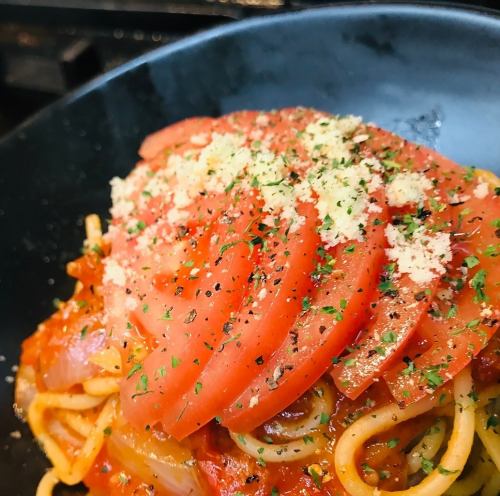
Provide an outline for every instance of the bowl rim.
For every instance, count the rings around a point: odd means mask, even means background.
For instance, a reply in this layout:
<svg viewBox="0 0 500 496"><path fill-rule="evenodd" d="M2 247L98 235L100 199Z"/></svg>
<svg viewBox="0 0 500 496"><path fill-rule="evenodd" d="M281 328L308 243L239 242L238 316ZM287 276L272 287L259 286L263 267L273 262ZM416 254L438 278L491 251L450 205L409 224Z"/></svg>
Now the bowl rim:
<svg viewBox="0 0 500 496"><path fill-rule="evenodd" d="M282 13L274 13L257 16L205 29L172 42L148 51L108 71L93 78L37 111L0 138L0 149L18 136L22 135L23 131L61 107L67 106L109 82L142 65L183 51L192 47L214 39L264 26L293 21L316 19L338 15L346 16L360 12L376 15L385 14L405 14L409 16L428 16L459 19L482 24L486 23L500 30L500 12L486 7L456 2L448 2L436 0L415 0L410 2L402 0L383 0L375 4L370 0L357 1L353 0L335 4L319 5L305 9Z"/></svg>

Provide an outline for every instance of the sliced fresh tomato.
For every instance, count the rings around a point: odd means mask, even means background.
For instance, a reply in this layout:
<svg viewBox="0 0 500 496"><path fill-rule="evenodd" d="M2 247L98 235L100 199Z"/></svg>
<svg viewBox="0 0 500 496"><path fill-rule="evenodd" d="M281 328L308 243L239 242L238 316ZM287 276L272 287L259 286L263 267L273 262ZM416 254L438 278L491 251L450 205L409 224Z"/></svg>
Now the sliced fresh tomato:
<svg viewBox="0 0 500 496"><path fill-rule="evenodd" d="M246 298L246 304L235 318L229 321L221 342L206 367L190 388L174 405L170 406L162 417L164 429L177 438L182 439L215 417L241 393L269 359L274 351L284 339L301 307L302 301L312 290L311 274L314 268L315 254L320 242L316 227L316 213L313 204L304 204L299 209L299 214L305 218L305 223L295 232L287 235L289 226L284 224L278 231L263 227L262 240L261 256L258 267L254 269L253 284ZM221 393L213 395L216 390Z"/></svg>
<svg viewBox="0 0 500 496"><path fill-rule="evenodd" d="M353 351L341 358L339 363L333 368L332 376L338 389L349 398L355 399L376 380L391 365L408 342L428 309L436 290L438 282L437 277L428 285L423 286L412 281L408 276L404 275L393 283L390 290L386 292L377 292L374 305L376 305L374 315L361 339L353 347Z"/></svg>
<svg viewBox="0 0 500 496"><path fill-rule="evenodd" d="M203 271L192 273L197 283L193 298L186 299L191 303L188 313L177 314L176 306L165 306L159 312L150 295L146 295L141 312L148 319L156 319L164 324L159 346L147 357L142 365L137 364L124 383L121 390L122 406L126 415L135 425L143 427L160 419L163 407L173 402L194 380L215 350L224 333L225 325L239 308L246 289L253 264L253 257L248 245L252 236L248 228L253 222L255 213L252 198L240 199L237 210L220 219L215 231ZM181 291L178 295L182 308L187 307ZM146 327L151 322L144 320L142 324Z"/></svg>
<svg viewBox="0 0 500 496"><path fill-rule="evenodd" d="M191 137L197 135L210 132L215 120L209 117L194 117L183 120L151 134L145 138L139 150L139 155L146 160L152 160L161 152L169 148L174 148L178 151L183 145L188 144L189 148L194 148L196 145L196 140L190 141Z"/></svg>
<svg viewBox="0 0 500 496"><path fill-rule="evenodd" d="M388 292L389 298L382 293L377 294L373 319L350 353L341 359L340 363L333 368L332 375L338 388L351 399L356 398L402 356L407 345L425 317L428 309L435 296L440 280L436 277L429 283L424 285L416 284L409 276L405 275L393 282L393 286ZM433 200L426 203L423 216L425 223L441 231L450 232L453 225L453 207L447 204L452 191L463 183L463 170L451 161L424 147L403 141L398 137L379 129L372 129L372 140L367 144L382 160L387 167L423 171L429 178L434 179L435 193ZM388 155L394 160L384 162L384 158ZM391 209L392 215L401 213L395 209Z"/></svg>
<svg viewBox="0 0 500 496"><path fill-rule="evenodd" d="M182 227L189 228L211 224L221 213L226 205L227 199L225 194L215 194L202 191L193 203L183 209L187 214ZM170 223L158 219L165 219L173 206L173 202L167 198L156 196L138 204L138 211L135 217L137 221L142 221L147 226L154 224L157 230L166 230L171 227ZM141 191L147 196L149 191L145 188Z"/></svg>
<svg viewBox="0 0 500 496"><path fill-rule="evenodd" d="M208 234L197 239L196 252L189 261L194 265L188 270L181 270L176 273L176 285L169 284L170 273L156 274L151 288L148 277L142 276L131 284L142 302L134 312L127 312L123 300L121 305L111 305L117 310L120 329L133 327L131 334L141 337L153 336L159 340L159 345L140 368L136 360L151 350L151 346L136 353L137 339L133 342L134 350L129 355L128 371L135 371L135 384L129 377L123 389L123 395L135 396L132 403L138 404L131 416L143 425L149 416L149 423L157 420L158 408L157 395L150 393L143 395L133 388L143 388L147 378L148 387L152 388L153 381L150 376L154 377L154 388L164 401L165 397L174 398L195 380L204 363L217 347L217 338L232 315L238 309L219 302L220 295L215 294L207 304L199 307L200 297L213 292L213 288L190 283L191 270L197 269L196 260L204 251L201 245ZM197 124L187 121L178 125L172 132L160 132L151 142L155 145L154 150L140 152L146 158L160 155L164 165L165 152L181 153L190 146L188 135L194 133L192 125L196 127L196 133L223 133L237 130L247 136L248 144L258 143L262 139L268 139L275 154L292 150L295 155L302 156L296 133L320 115L311 110L286 109L280 112L265 115L266 122L259 122L260 113L251 111L238 112L220 119ZM207 194L189 208L190 216L186 226L190 230L206 222L211 222L221 216L220 201ZM211 273L215 279L234 277L234 267L228 268L223 261L218 267L216 258L199 273ZM230 247L226 259L232 251L237 259L245 249L242 243L237 243L238 232L244 232L244 227L233 225L227 243L219 242ZM148 267L167 266L173 259L165 250L157 254L155 249L153 257L165 259L164 263L155 259L149 263L147 254L139 257L134 266ZM196 310L198 325L190 325L183 333L185 314ZM147 212L147 223L168 208L168 205L149 205L157 213ZM243 204L239 207L244 215L255 216L250 206ZM232 293L240 299L246 285L246 281ZM196 338L189 337L203 321L208 328L196 332ZM169 357L175 364L182 363L178 370L169 371ZM173 319L167 324L158 316L166 313ZM240 264L238 274L245 272L245 264ZM178 287L182 288L182 296L177 295ZM188 361L191 373L185 373ZM185 239L193 241L192 232ZM156 410L156 414L150 417L152 409ZM169 377L155 377L164 373ZM209 237L221 237L220 233ZM280 139L275 139L278 130ZM193 307L187 308L192 301ZM212 324L216 329L209 329ZM165 389L160 385L166 383ZM183 317L179 322L178 315ZM178 376L180 380L172 379Z"/></svg>
<svg viewBox="0 0 500 496"><path fill-rule="evenodd" d="M466 366L485 346L490 338L498 330L500 299L498 284L500 280L500 267L494 256L498 249L498 230L497 223L500 218L500 199L491 194L486 198L477 198L473 196L458 208L454 220L455 239L459 240L455 248L460 250L455 256L454 269L445 279L441 288L445 296L422 322L421 327L430 343L429 349L417 357L412 357L409 349L405 361L383 375L396 400L406 404L416 401L452 378Z"/></svg>
<svg viewBox="0 0 500 496"><path fill-rule="evenodd" d="M216 119L208 117L200 117L188 118L148 135L140 147L139 154L143 159L154 162L169 152L178 154L188 150L192 150L207 145L211 140L211 132L224 133L236 130L249 135L251 131L256 129L256 120L259 115L258 111L239 111ZM271 114L270 119L283 122L282 115L286 117L297 114L297 109L284 109L279 113ZM249 141L258 140L261 136L249 136ZM302 114L306 113L312 115L314 111L304 110ZM268 130L267 124L264 129Z"/></svg>
<svg viewBox="0 0 500 496"><path fill-rule="evenodd" d="M183 325L185 314L191 310L195 293L200 291L201 278L209 272L206 266L214 237L219 236L224 229L220 225L218 233L215 227L216 220L228 205L228 197L225 193L209 197L203 197L196 207L192 206L190 218L186 224L174 229L167 221L158 221L153 226L146 224L144 230L154 227L154 231L142 234L148 240L145 247L140 247L137 236L131 236L125 229L116 229L112 231L113 250L111 260L126 269L126 284L120 286L109 280L105 281L103 289L104 303L107 310L107 328L111 337L123 351L123 356L126 362L132 362L128 357L131 353L131 336L141 336L161 340L167 328L172 328ZM176 312L168 312L175 306Z"/></svg>
<svg viewBox="0 0 500 496"><path fill-rule="evenodd" d="M376 287L379 275L379 270L384 253L385 241L384 230L387 214L384 200L380 192L377 199L382 211L377 214L371 214L366 229L366 241L340 245L329 256L331 260L335 259L334 269L312 300L307 299L303 303L303 311L298 317L287 338L264 367L263 371L254 379L250 385L222 414L223 425L238 432L250 431L288 406L308 390L326 371L331 364L332 358L340 353L352 340L359 328L359 321L365 318L368 304Z"/></svg>
<svg viewBox="0 0 500 496"><path fill-rule="evenodd" d="M223 226L209 226L199 229L200 233L192 232L187 242L184 238L170 247L168 245L159 247L145 256L140 256L134 265L136 269L135 273L139 275L131 282L132 294L136 297L137 305L136 309L131 312L129 317L133 323L138 324L149 333L155 336L159 342L163 342L174 329L182 329L185 324L186 316L192 309L195 301L200 292L209 272L213 270L214 258L217 254L216 246L211 246L211 239L220 235L227 229Z"/></svg>

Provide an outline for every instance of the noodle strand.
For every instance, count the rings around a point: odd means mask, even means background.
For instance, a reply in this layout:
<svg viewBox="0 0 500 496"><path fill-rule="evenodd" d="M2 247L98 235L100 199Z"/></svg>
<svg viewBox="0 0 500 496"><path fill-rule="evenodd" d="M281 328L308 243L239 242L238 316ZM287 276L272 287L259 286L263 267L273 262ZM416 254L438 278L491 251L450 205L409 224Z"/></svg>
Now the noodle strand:
<svg viewBox="0 0 500 496"><path fill-rule="evenodd" d="M421 467L421 462L422 458L431 459L437 454L444 440L446 432L446 424L443 419L438 418L436 423L430 428L430 432L424 436L420 441L411 451L407 456L409 474L416 473Z"/></svg>
<svg viewBox="0 0 500 496"><path fill-rule="evenodd" d="M469 474L462 479L455 481L445 494L447 496L471 496L481 489L490 478L493 470L494 471L494 466L485 449L483 451L477 461L470 470Z"/></svg>
<svg viewBox="0 0 500 496"><path fill-rule="evenodd" d="M255 458L266 462L273 463L297 461L312 455L325 444L327 439L322 433L327 425L322 425L322 415L326 415L329 419L333 409L333 399L331 387L325 382L320 380L313 389L313 404L310 414L299 422L291 425L278 424L278 428L274 429L278 435L292 440L286 443L279 443L275 444L262 442L250 433L241 434L229 431L230 436L242 451Z"/></svg>
<svg viewBox="0 0 500 496"><path fill-rule="evenodd" d="M36 493L36 496L51 496L54 488L60 481L56 474L55 469L51 468L53 469L48 470L39 482Z"/></svg>
<svg viewBox="0 0 500 496"><path fill-rule="evenodd" d="M238 434L230 431L229 433L231 437L241 450L255 458L270 463L288 462L300 460L313 454L324 445L326 440L323 435L317 433L306 436L302 439L289 442L285 444L269 444L261 441L249 434Z"/></svg>
<svg viewBox="0 0 500 496"><path fill-rule="evenodd" d="M296 439L307 435L321 426L322 416L329 418L333 410L333 400L332 389L325 381L321 380L316 384L312 390L312 407L308 416L299 421L293 422L281 422L275 421L270 424L272 434L289 439Z"/></svg>
<svg viewBox="0 0 500 496"><path fill-rule="evenodd" d="M81 414L66 410L60 410L55 413L56 418L68 426L74 431L83 437L87 437L90 433L92 429L92 423L86 418Z"/></svg>
<svg viewBox="0 0 500 496"><path fill-rule="evenodd" d="M483 407L478 410L476 414L475 425L476 431L487 451L497 468L497 470L500 470L500 435L495 432L494 428L488 428L488 420L489 416Z"/></svg>
<svg viewBox="0 0 500 496"><path fill-rule="evenodd" d="M500 484L500 474L498 471L493 474L485 485L481 493L481 496L498 496L499 492Z"/></svg>
<svg viewBox="0 0 500 496"><path fill-rule="evenodd" d="M359 474L356 464L356 454L366 441L378 433L383 432L396 425L428 411L434 406L435 400L426 398L402 410L395 404L389 405L359 419L346 430L339 439L335 452L335 463L337 475L346 490L351 494L358 496L420 496L439 495L446 491L459 475L465 465L473 443L474 432L475 404L471 397L472 383L470 369L466 368L456 378L454 382L455 416L452 433L447 448L438 467L417 485L401 491L384 491L366 484Z"/></svg>
<svg viewBox="0 0 500 496"><path fill-rule="evenodd" d="M114 377L96 377L83 382L83 388L86 393L93 396L108 396L112 394L118 393L120 389L119 383L119 379Z"/></svg>
<svg viewBox="0 0 500 496"><path fill-rule="evenodd" d="M73 485L80 482L90 468L103 445L106 428L110 426L116 415L118 400L117 396L99 397L82 394L37 393L30 407L28 413L28 421L35 436L42 446L54 467L53 471L48 472L41 482L36 496L50 495L55 483L55 478L69 485ZM66 454L47 430L44 420L44 414L46 409L63 409L62 417L74 431L84 436L85 440L75 460L72 464ZM86 421L80 422L84 418L73 412L83 410L90 410L100 405L106 401L95 423L89 426L90 422ZM61 412L57 413L61 417Z"/></svg>

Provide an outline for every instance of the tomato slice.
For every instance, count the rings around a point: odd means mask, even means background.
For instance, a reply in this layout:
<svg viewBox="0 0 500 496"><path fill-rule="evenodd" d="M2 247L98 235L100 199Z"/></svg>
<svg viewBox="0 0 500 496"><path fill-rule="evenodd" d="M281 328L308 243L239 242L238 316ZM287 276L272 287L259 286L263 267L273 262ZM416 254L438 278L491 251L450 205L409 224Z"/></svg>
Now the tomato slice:
<svg viewBox="0 0 500 496"><path fill-rule="evenodd" d="M190 258L184 253L179 256L171 246L140 255L134 265L135 273L141 273L146 268L161 267L152 278L141 277L127 283L141 300L137 309L131 312L126 308L131 299L123 295L116 296L114 291L108 298L113 310L110 320L114 329L119 329L114 339L126 338L133 351L124 351L124 358L128 360L127 371L136 373L125 381L122 394L125 408L139 424L158 420L158 412L151 416L152 409L158 410L157 396L174 398L194 380L216 345L224 325L235 311L247 284L246 277L249 273L249 260L237 264L236 259L249 251L237 234L245 231L244 215L249 222L253 215L251 202L248 198L240 207L243 213L237 224L231 226L232 233L208 233L196 239L197 248ZM273 151L279 153L293 147L294 153L302 156L296 133L319 115L314 111L288 109L261 117L265 122L259 122L260 113L253 111L238 112L219 119L202 118L198 121L189 119L152 135L146 139L140 153L152 169L165 166L166 153L181 154L211 141L213 133L242 131L250 144L280 132L280 140L270 140ZM219 266L216 255L200 273L211 273L214 280L230 282L238 286L232 293L234 303L226 293L221 300L221 295L214 294L209 301L199 302L214 290L209 283L195 284L189 279L193 268L197 269L197 261L206 251L201 245L211 236L221 238L220 244L230 246L225 258L232 257L235 264L224 261ZM187 209L190 215L184 227L190 231L185 241L191 243L196 228L212 223L222 216L225 196L203 195ZM158 225L158 221L171 207L168 197L164 202L144 201L138 218L149 228L151 223ZM172 278L172 267L183 261L194 263L192 268L176 270L176 284L168 283ZM197 321L186 328L186 315L196 309ZM136 239L121 242L123 253L135 246ZM142 364L141 358L156 346L151 339L159 340L158 348ZM136 355L134 350L141 347L141 338L148 342ZM163 316L168 313L172 320L166 323ZM190 362L190 372L186 373L187 362ZM177 294L178 287L182 288L182 295ZM168 378L154 376L165 373ZM206 329L199 329L203 321ZM173 380L169 376L182 378ZM163 389L164 382L169 391Z"/></svg>
<svg viewBox="0 0 500 496"><path fill-rule="evenodd" d="M456 246L454 269L443 282L442 290L453 295L439 302L439 306L423 320L421 327L430 344L429 349L415 358L408 354L404 362L400 363L384 375L390 389L395 398L403 404L416 401L452 378L466 366L485 346L490 338L498 329L498 309L500 305L500 296L497 286L500 279L500 267L494 256L498 251L498 230L497 223L500 218L500 201L498 197L490 196L486 199L479 199L473 196L457 209L454 221L456 239L460 240Z"/></svg>
<svg viewBox="0 0 500 496"><path fill-rule="evenodd" d="M392 364L411 337L428 309L436 290L438 282L437 277L428 285L424 286L415 283L406 274L394 283L394 289L390 289L390 295L378 291L375 299L377 303L375 315L368 325L368 331L354 347L353 351L341 359L340 363L333 368L332 376L338 389L345 395L351 399L355 399L376 380Z"/></svg>
<svg viewBox="0 0 500 496"><path fill-rule="evenodd" d="M171 327L178 321L181 326L184 316L192 307L192 301L176 294L175 288L179 286L175 284L176 274L186 268L186 261L191 260L200 267L209 245L209 239L213 229L209 226L198 236L196 228L191 229L189 239L177 239L172 242L172 227L160 225L157 231L157 240L153 248L139 251L136 247L137 242L136 238L126 238L122 231L116 230L113 234L113 258L129 268L125 286L117 286L113 281L107 281L103 288L104 303L107 310L106 325L110 339L121 351L126 373L148 352L157 346L158 340L162 340L167 324ZM172 321L165 321L166 313L175 306L176 312L170 314ZM193 287L195 281L191 281Z"/></svg>
<svg viewBox="0 0 500 496"><path fill-rule="evenodd" d="M188 144L189 148L196 148L196 140L193 142L190 138L195 135L209 132L215 122L213 118L207 117L194 117L183 120L153 133L146 137L139 150L139 155L146 160L153 160L160 152L174 146L177 152L183 145Z"/></svg>
<svg viewBox="0 0 500 496"><path fill-rule="evenodd" d="M312 291L311 274L314 268L316 250L321 241L316 231L316 213L313 204L304 204L299 209L299 214L305 218L305 222L296 232L287 235L288 225L283 225L276 234L263 236L267 247L262 247L261 260L254 272L254 283L235 322L230 322L221 343L203 371L190 388L162 417L164 430L181 440L216 416L244 390L284 339L296 316L300 312L302 299ZM213 394L218 390L222 394Z"/></svg>
<svg viewBox="0 0 500 496"><path fill-rule="evenodd" d="M351 340L359 328L359 321L365 317L368 303L377 284L380 264L383 258L385 242L384 225L387 219L387 211L381 193L377 193L377 197L381 212L370 215L367 227L366 241L340 245L329 255L335 259L334 270L317 292L311 303L307 300L303 304L304 312L300 314L286 339L276 351L263 370L237 399L222 413L222 424L238 432L250 431L281 411L305 393L326 371L330 365L332 357L340 353Z"/></svg>
<svg viewBox="0 0 500 496"><path fill-rule="evenodd" d="M373 318L367 330L349 354L342 358L340 363L333 368L332 375L338 388L351 399L355 399L401 357L402 353L423 320L436 292L439 282L437 277L428 284L420 285L413 282L408 276L404 275L394 282L392 298L379 293ZM393 135L383 130L375 129L369 146L383 159L388 152L396 155L397 165L403 169L419 170L435 181L436 197L444 200L449 196L449 191L463 184L463 170L449 160L426 148L402 141L399 137ZM453 218L452 207L446 203L439 204L436 199L434 204L428 202L425 207L431 224L441 230L450 232ZM395 210L391 209L391 214L399 213Z"/></svg>
<svg viewBox="0 0 500 496"><path fill-rule="evenodd" d="M224 325L239 308L246 289L253 264L253 258L248 245L251 235L247 229L252 223L255 213L252 199L241 199L236 210L219 221L213 237L213 241L206 258L207 262L199 274L198 284L193 298L184 299L180 293L180 307L185 308L188 300L189 311L179 314L175 305L165 306L160 312L154 305L154 291L143 300L149 311L142 314L164 324L159 345L145 360L142 366L135 366L136 373L126 379L122 385L121 392L122 404L125 414L135 425L142 426L156 422L161 416L163 406L173 402L181 392L185 391L194 380L213 353L223 335ZM170 298L165 301L170 304Z"/></svg>

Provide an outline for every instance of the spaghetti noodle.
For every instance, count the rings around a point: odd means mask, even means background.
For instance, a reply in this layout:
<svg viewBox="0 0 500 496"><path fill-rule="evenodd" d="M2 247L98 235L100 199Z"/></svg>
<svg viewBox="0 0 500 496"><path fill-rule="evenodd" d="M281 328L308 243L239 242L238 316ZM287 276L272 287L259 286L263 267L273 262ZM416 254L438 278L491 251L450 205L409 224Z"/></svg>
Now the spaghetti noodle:
<svg viewBox="0 0 500 496"><path fill-rule="evenodd" d="M375 411L371 415L363 417L347 429L338 442L336 452L336 471L343 485L350 493L361 496L378 494L385 496L396 494L403 496L423 496L431 494L443 494L463 470L471 449L474 435L474 418L475 404L470 395L472 388L472 382L469 370L465 370L456 378L454 386L455 416L453 428L446 452L442 457L439 465L420 483L403 491L382 491L370 486L363 481L356 470L355 453L361 448L363 443L378 432L386 430L399 423L410 419L430 410L436 404L431 398L422 400L408 407L401 412L395 404Z"/></svg>
<svg viewBox="0 0 500 496"><path fill-rule="evenodd" d="M408 471L410 475L419 471L421 467L421 460L424 459L432 460L437 454L445 438L446 428L446 423L440 418L438 418L435 424L430 428L429 432L425 434L415 447L407 454L408 464Z"/></svg>
<svg viewBox="0 0 500 496"><path fill-rule="evenodd" d="M350 116L342 118L301 107L266 113L240 112L218 119L202 118L184 121L147 137L140 150L142 160L126 180L112 179L112 222L104 235L98 215L87 216L84 255L68 265L68 273L77 279L74 295L24 343L16 388L16 411L25 418L52 465L38 484L37 496L51 496L56 485L86 483L94 496L136 494L241 496L247 494L301 494L365 496L497 495L500 484L500 361L498 267L500 215L498 178L489 173L462 168L435 153Z"/></svg>

